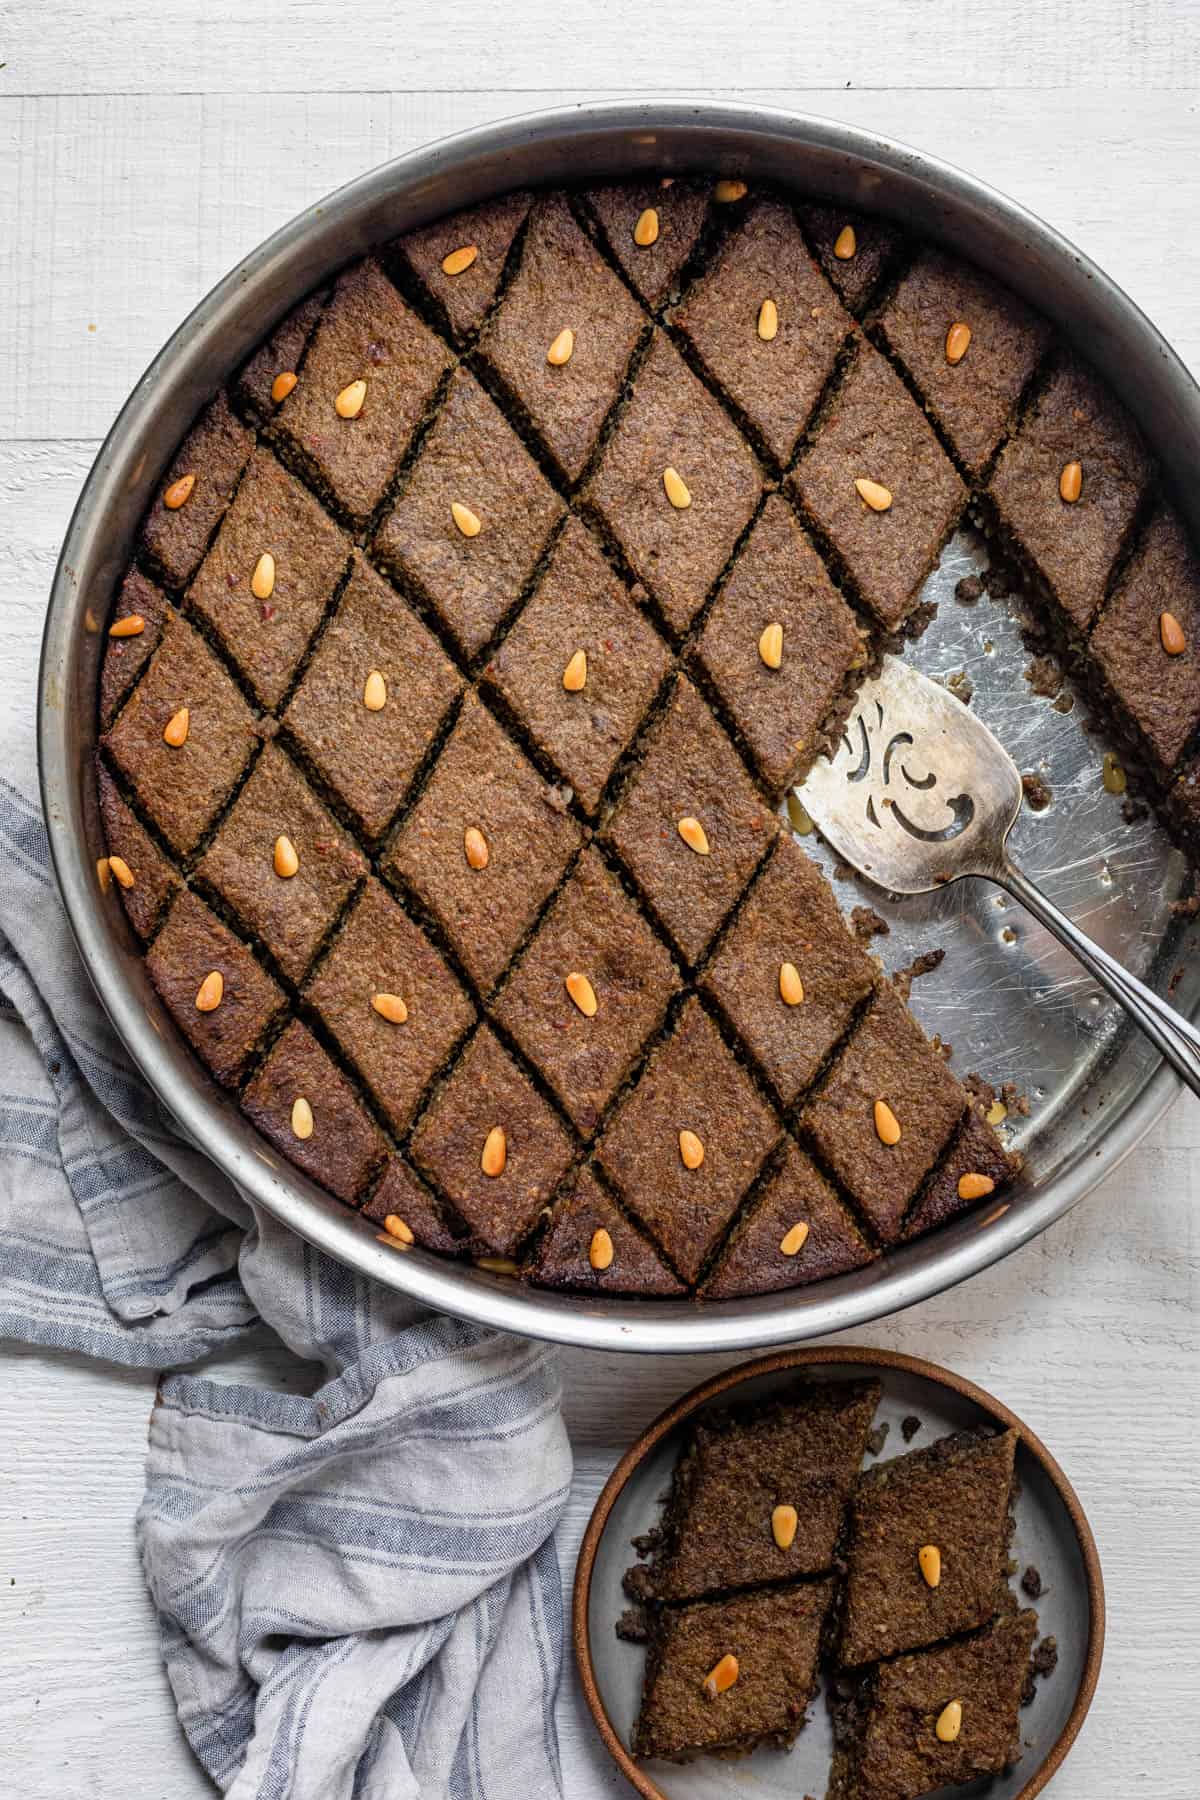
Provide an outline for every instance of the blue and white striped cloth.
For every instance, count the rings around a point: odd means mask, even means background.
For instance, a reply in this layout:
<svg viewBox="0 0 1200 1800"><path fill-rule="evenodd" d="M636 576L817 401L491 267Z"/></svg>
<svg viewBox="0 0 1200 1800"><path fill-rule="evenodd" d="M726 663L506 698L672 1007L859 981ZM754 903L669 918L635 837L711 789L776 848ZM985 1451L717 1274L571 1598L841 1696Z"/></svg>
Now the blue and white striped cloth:
<svg viewBox="0 0 1200 1800"><path fill-rule="evenodd" d="M251 1209L207 1160L182 1140L130 1065L80 967L52 878L27 750L10 744L5 766L21 786L0 780L0 1335L130 1365L163 1370L198 1362L267 1323L297 1357L324 1365L328 1379L310 1399L178 1372L160 1381L150 1427L146 1489L136 1528L179 1716L193 1749L214 1782L236 1800L546 1800L563 1793L553 1715L562 1651L561 1587L553 1539L572 1475L552 1352L414 1309L354 1276Z"/></svg>

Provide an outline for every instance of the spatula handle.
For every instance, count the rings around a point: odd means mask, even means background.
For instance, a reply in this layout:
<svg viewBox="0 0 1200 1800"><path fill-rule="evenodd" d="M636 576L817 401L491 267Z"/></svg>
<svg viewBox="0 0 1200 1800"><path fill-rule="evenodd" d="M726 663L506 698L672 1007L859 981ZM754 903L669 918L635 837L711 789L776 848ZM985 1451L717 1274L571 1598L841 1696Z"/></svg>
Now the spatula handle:
<svg viewBox="0 0 1200 1800"><path fill-rule="evenodd" d="M1200 1095L1200 1033L1161 998L1104 951L1010 861L994 877L1083 964L1086 969L1149 1038L1193 1093Z"/></svg>

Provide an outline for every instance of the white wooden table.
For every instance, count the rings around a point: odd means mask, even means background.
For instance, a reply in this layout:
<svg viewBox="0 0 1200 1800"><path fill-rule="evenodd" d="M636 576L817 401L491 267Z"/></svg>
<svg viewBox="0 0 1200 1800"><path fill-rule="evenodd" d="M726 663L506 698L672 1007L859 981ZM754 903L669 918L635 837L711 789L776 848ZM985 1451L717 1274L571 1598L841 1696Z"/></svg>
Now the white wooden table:
<svg viewBox="0 0 1200 1800"><path fill-rule="evenodd" d="M98 441L147 359L218 275L301 206L387 156L468 125L539 106L634 90L708 90L829 114L903 138L980 173L1056 223L1116 277L1200 371L1199 14L1193 0L1070 0L1022 11L1001 0L954 6L695 0L687 10L620 0L574 9L539 1L214 0L201 9L147 0L8 0L0 14L0 512L0 704L31 710L40 618L60 538ZM1200 1788L1197 1436L1200 1416L1196 1215L1200 1202L1200 1107L1183 1100L1109 1183L1032 1247L965 1287L858 1337L938 1359L992 1387L1050 1442L1077 1486L1098 1535L1110 1600L1110 1635L1099 1695L1076 1752L1054 1786L1055 1800L1194 1800ZM211 1792L176 1726L131 1538L153 1380L50 1354L0 1349L0 1795L18 1800L181 1800ZM566 1582L584 1520L620 1445L667 1401L716 1366L716 1358L631 1361L578 1354L564 1359L577 1479L560 1549ZM571 1800L627 1791L596 1749L568 1668L560 1719Z"/></svg>

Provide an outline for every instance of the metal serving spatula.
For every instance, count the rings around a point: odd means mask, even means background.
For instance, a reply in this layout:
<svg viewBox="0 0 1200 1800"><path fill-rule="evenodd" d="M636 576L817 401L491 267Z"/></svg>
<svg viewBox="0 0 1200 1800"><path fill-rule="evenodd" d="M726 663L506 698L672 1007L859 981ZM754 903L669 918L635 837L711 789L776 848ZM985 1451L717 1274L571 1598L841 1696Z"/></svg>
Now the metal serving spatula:
<svg viewBox="0 0 1200 1800"><path fill-rule="evenodd" d="M1192 1091L1200 1095L1200 1033L1089 938L1014 863L1007 852L1007 837L1022 805L1022 780L1015 764L989 729L948 690L889 654L878 676L862 686L835 757L818 759L797 795L826 840L844 860L882 889L899 894L920 894L967 875L984 876L1005 888L1074 955L1151 1040Z"/></svg>

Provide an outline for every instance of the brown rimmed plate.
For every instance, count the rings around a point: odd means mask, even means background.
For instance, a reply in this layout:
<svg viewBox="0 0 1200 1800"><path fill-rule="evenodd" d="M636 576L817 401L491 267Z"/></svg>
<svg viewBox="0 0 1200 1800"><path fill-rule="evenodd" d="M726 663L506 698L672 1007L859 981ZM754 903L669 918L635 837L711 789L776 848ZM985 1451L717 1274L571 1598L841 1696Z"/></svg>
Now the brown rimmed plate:
<svg viewBox="0 0 1200 1800"><path fill-rule="evenodd" d="M1059 1663L1051 1676L1037 1682L1034 1701L1020 1714L1024 1755L1004 1776L938 1792L948 1800L1034 1800L1063 1763L1087 1714L1098 1678L1104 1641L1105 1602L1098 1550L1076 1494L1058 1464L1040 1440L1004 1404L970 1381L927 1361L872 1348L818 1347L781 1353L727 1371L695 1388L662 1413L620 1460L599 1497L581 1546L574 1587L573 1641L584 1694L602 1739L623 1775L646 1800L725 1800L734 1793L750 1800L793 1800L826 1792L832 1748L830 1723L822 1692L811 1705L807 1724L790 1752L764 1749L737 1761L703 1758L685 1765L634 1760L627 1747L640 1699L644 1650L617 1638L614 1625L628 1604L621 1586L622 1573L636 1560L629 1540L657 1523L686 1422L709 1405L752 1402L786 1387L799 1374L818 1381L844 1381L873 1375L882 1382L882 1397L876 1420L890 1426L879 1461L905 1451L900 1421L913 1414L923 1422L910 1447L918 1448L949 1432L988 1423L1018 1431L1015 1558L1018 1568L1037 1567L1045 1589L1035 1604L1041 1635L1057 1638Z"/></svg>

